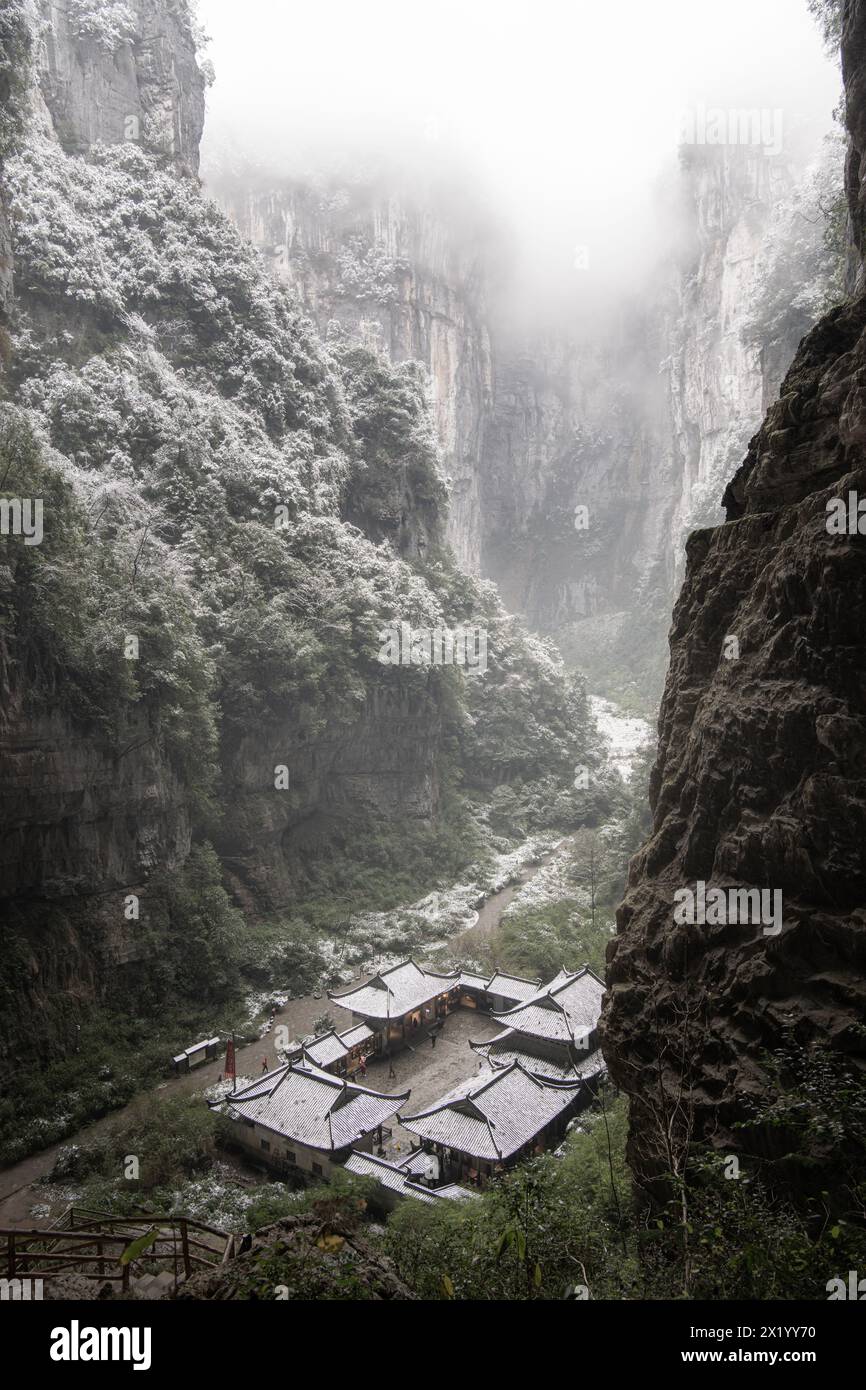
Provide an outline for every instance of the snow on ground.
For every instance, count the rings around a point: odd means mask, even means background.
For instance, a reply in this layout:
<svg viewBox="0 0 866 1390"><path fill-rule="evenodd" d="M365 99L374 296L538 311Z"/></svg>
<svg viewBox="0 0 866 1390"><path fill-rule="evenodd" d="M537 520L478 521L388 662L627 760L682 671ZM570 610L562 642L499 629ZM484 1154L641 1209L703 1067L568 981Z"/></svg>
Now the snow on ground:
<svg viewBox="0 0 866 1390"><path fill-rule="evenodd" d="M530 909L538 908L567 899L576 900L581 909L590 909L590 895L587 889L575 883L573 878L574 858L571 841L567 840L557 847L547 862L540 867L535 875L520 887L514 897L503 912L503 920Z"/></svg>
<svg viewBox="0 0 866 1390"><path fill-rule="evenodd" d="M222 1100L234 1090L240 1090L247 1086L252 1084L255 1078L251 1076L240 1075L235 1083L230 1079L217 1082L212 1084L199 1093L202 1097L208 1101Z"/></svg>
<svg viewBox="0 0 866 1390"><path fill-rule="evenodd" d="M250 1207L271 1198L283 1204L294 1197L300 1202L304 1200L302 1192L294 1193L282 1182L239 1183L236 1170L218 1161L211 1171L199 1178L189 1180L173 1194L167 1214L180 1214L227 1231L242 1232L247 1229L246 1214Z"/></svg>
<svg viewBox="0 0 866 1390"><path fill-rule="evenodd" d="M407 907L384 912L360 913L351 917L343 943L330 942L334 967L347 981L353 979L361 966L384 969L403 960L414 951L427 955L445 946L450 938L474 926L478 919L478 910L488 898L519 879L522 870L537 863L557 842L553 835L535 835L509 851L494 853L490 862L469 868L466 882L429 894Z"/></svg>
<svg viewBox="0 0 866 1390"><path fill-rule="evenodd" d="M590 706L600 732L609 747L611 760L625 781L629 780L636 754L652 736L652 728L647 721L639 717L626 716L620 713L616 704L599 696L591 695Z"/></svg>

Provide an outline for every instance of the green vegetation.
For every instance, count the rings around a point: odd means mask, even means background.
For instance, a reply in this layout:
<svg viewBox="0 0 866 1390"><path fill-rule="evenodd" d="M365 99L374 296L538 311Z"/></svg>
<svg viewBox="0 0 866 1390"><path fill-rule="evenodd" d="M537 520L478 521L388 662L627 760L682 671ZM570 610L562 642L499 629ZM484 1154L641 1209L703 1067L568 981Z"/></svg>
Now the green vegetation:
<svg viewBox="0 0 866 1390"><path fill-rule="evenodd" d="M745 1162L736 1181L724 1156L696 1149L692 1155L687 1186L674 1182L668 1203L652 1203L632 1187L625 1161L626 1108L624 1101L605 1102L567 1142L562 1157L547 1155L518 1168L474 1202L428 1206L405 1202L388 1222L384 1245L407 1284L428 1299L662 1299L827 1299L826 1282L866 1260L866 1227L863 1220L863 1085L841 1100L846 1130L858 1129L859 1146L843 1201L849 1205L845 1214L829 1217L825 1194L808 1202L793 1198L778 1173ZM788 1104L799 1107L803 1093L788 1088Z"/></svg>
<svg viewBox="0 0 866 1390"><path fill-rule="evenodd" d="M61 1149L51 1174L52 1183L88 1179L121 1180L135 1196L194 1177L213 1166L216 1148L216 1120L204 1102L175 1097L146 1097L136 1103L124 1117L122 1123L115 1121L98 1139ZM135 1160L138 1176L127 1176L134 1171L130 1158Z"/></svg>
<svg viewBox="0 0 866 1390"><path fill-rule="evenodd" d="M797 187L780 203L761 263L760 288L753 303L746 331L747 340L761 347L765 353L786 351L787 357L822 315L845 298L844 274L847 255L847 201L844 184L844 168L847 140L841 130L825 137L821 158L802 185Z"/></svg>
<svg viewBox="0 0 866 1390"><path fill-rule="evenodd" d="M511 834L596 822L611 801L601 778L592 803L573 792L574 765L598 766L585 692L552 653L504 612L493 589L462 575L441 543L445 490L421 372L337 341L325 347L290 297L268 279L256 255L192 180L178 179L131 142L74 157L36 135L7 165L14 216L17 319L9 377L16 402L0 418L0 492L43 499L45 535L39 546L4 537L0 581L0 683L4 699L33 719L61 712L101 758L119 760L145 747L179 815L191 815L194 852L184 869L152 873L136 932L141 951L119 967L107 954L105 925L85 893L44 910L16 908L0 978L0 995L11 1004L0 1032L19 1060L2 1117L8 1159L127 1099L195 1035L239 1022L244 981L266 989L278 973L301 989L321 977L322 935L340 934L357 911L391 909L450 883L490 851L470 803L496 788L517 798ZM331 777L328 749L379 739L384 757L395 720L406 723L406 762L420 757L419 781L434 808L375 810L361 777ZM416 627L482 625L489 636L487 673L382 665L379 632L402 620ZM294 893L281 922L242 925L225 895L224 864L242 890L235 851L268 838ZM74 942L69 971L89 980L86 1016L63 991L39 994L31 984L59 939ZM280 809L290 825L272 840L274 748L293 764ZM258 751L267 776L260 787L247 781ZM102 15L122 24L121 6Z"/></svg>
<svg viewBox="0 0 866 1390"><path fill-rule="evenodd" d="M213 666L197 630L193 600L170 565L143 558L148 529L125 531L102 524L108 502L95 518L57 467L48 463L29 419L14 406L0 405L0 497L38 499L42 502L44 538L34 546L3 538L0 572L0 619L4 660L0 669L0 688L6 700L26 694L30 707L52 709L62 685L64 708L83 724L94 723L116 759L147 741L165 747L192 803L205 813L216 772L216 723L212 702ZM137 640L136 657L127 656L129 634Z"/></svg>
<svg viewBox="0 0 866 1390"><path fill-rule="evenodd" d="M495 949L496 958L504 969L529 978L551 979L561 969L576 970L586 963L603 976L605 949L610 934L605 924L592 933L588 922L581 914L579 903L573 899L564 899L557 902L507 915L501 927Z"/></svg>
<svg viewBox="0 0 866 1390"><path fill-rule="evenodd" d="M828 51L832 54L838 53L842 35L843 0L807 0L808 9L818 24Z"/></svg>
<svg viewBox="0 0 866 1390"><path fill-rule="evenodd" d="M195 847L183 867L168 876L162 889L154 892L141 922L135 925L143 947L137 959L113 971L110 997L80 1012L73 997L63 996L52 1005L47 1038L25 1055L0 1103L0 1162L9 1163L72 1132L85 1123L127 1103L141 1088L165 1075L171 1057L197 1039L234 1028L244 1037L244 1011L239 1000L243 946L241 920L221 885L219 864L210 845ZM0 1003L5 1034L12 1037L30 1008L34 977L50 970L56 941L78 941L87 972L111 971L103 929L81 903L71 906L13 908L6 929L0 967Z"/></svg>
<svg viewBox="0 0 866 1390"><path fill-rule="evenodd" d="M4 0L0 13L0 162L16 148L22 134L26 92L29 76L29 61L32 41L24 4L19 0Z"/></svg>

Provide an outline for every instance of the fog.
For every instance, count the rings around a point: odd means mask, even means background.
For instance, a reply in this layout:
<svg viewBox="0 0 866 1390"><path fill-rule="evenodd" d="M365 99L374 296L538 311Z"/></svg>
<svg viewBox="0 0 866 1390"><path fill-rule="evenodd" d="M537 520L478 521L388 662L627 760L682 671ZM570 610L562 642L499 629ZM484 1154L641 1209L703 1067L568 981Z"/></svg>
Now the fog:
<svg viewBox="0 0 866 1390"><path fill-rule="evenodd" d="M805 0L620 0L615 4L594 0L372 0L298 5L274 0L199 0L198 15L211 40L207 53L215 67L205 138L205 173L227 158L253 161L269 174L292 175L323 169L388 171L392 186L449 181L454 209L466 214L467 200L483 210L512 249L519 282L530 297L554 296L558 285L586 295L645 274L672 227L659 213L659 189L671 183L684 122L703 109L760 108L767 118L765 146L776 140L784 155L814 147L830 126L841 85L836 60L827 55Z"/></svg>

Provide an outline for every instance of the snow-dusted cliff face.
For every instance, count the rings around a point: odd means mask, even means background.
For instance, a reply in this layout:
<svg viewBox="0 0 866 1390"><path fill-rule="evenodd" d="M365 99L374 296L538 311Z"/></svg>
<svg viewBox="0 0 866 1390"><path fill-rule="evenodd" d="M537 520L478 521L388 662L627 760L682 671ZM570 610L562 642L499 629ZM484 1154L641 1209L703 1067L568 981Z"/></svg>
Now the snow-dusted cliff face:
<svg viewBox="0 0 866 1390"><path fill-rule="evenodd" d="M171 161L180 171L197 172L204 115L205 74L197 62L195 40L186 7L167 0L120 0L97 7L88 0L30 0L36 19L34 29L39 92L49 113L48 126L69 153L86 153L94 144L132 142Z"/></svg>
<svg viewBox="0 0 866 1390"><path fill-rule="evenodd" d="M742 459L749 440L778 390L800 340L832 300L841 264L841 249L828 244L832 223L822 216L818 203L841 195L841 142L830 140L820 156L805 168L750 147L692 150L684 162L696 242L693 263L682 276L677 319L668 326L671 352L667 362L674 435L683 473L675 527L680 545L695 526L721 521L721 494ZM776 275L785 259L784 306L776 301Z"/></svg>
<svg viewBox="0 0 866 1390"><path fill-rule="evenodd" d="M380 189L281 181L235 171L213 179L211 190L281 279L293 286L322 329L376 344L396 361L415 356L425 363L450 485L449 539L463 566L495 580L511 608L557 640L567 657L601 689L652 705L662 686L668 617L681 577L684 538L695 525L719 519L718 501L802 337L821 311L833 266L817 204L824 187L806 161L750 146L687 148L680 169L681 232L678 251L663 256L643 294L589 331L539 328L517 337L498 329L489 309L508 293L502 247L444 207L412 205ZM784 244L786 281L784 305L773 299L773 276ZM806 216L795 229L791 223L800 204Z"/></svg>
<svg viewBox="0 0 866 1390"><path fill-rule="evenodd" d="M589 673L596 686L651 704L660 692L665 663L667 619L681 580L685 537L696 526L720 519L720 498L802 338L824 307L840 258L825 242L826 223L817 205L840 176L841 162L835 146L822 154L817 167L733 145L685 152L681 170L683 249L662 262L643 296L597 332L591 344L548 335L507 350L494 341L494 395L482 461L483 568L536 627L554 636L570 660ZM785 300L777 303L777 275L785 258Z"/></svg>
<svg viewBox="0 0 866 1390"><path fill-rule="evenodd" d="M461 564L472 573L480 570L483 527L480 505L481 463L484 433L490 410L492 387L491 347L485 307L485 281L478 240L457 238L436 212L386 194L372 186L316 186L294 182L261 183L223 176L214 179L209 187L246 237L259 248L273 274L295 289L325 337L341 336L384 351L392 361L419 360L428 368L430 398L450 489L449 540Z"/></svg>
<svg viewBox="0 0 866 1390"><path fill-rule="evenodd" d="M866 552L854 518L838 533L830 522L836 505L866 495L866 301L861 291L823 316L803 342L724 497L725 524L696 531L688 541L686 574L673 616L670 665L660 714L658 759L651 778L652 833L631 863L627 893L617 915L618 934L608 949L608 986L603 1026L610 1071L631 1102L629 1150L633 1167L644 1180L671 1171L671 1154L703 1140L727 1154L743 1150L774 1161L783 1180L833 1191L834 1164L852 1159L851 1130L842 1124L831 1137L810 1117L800 1142L792 1104L752 1128L740 1123L780 1095L773 1063L790 1046L830 1045L840 1059L819 1073L804 1065L796 1109L807 1109L806 1088L832 1095L866 1067L862 1025L866 1003L866 798L862 777L866 724L863 618L866 607ZM866 162L866 3L854 0L844 10L843 65L851 146L848 186L851 218L861 250ZM719 912L719 896L737 888L773 895L774 917L729 898ZM698 895L706 890L706 908L676 912L681 890ZM738 649L724 648L729 634L737 635Z"/></svg>
<svg viewBox="0 0 866 1390"><path fill-rule="evenodd" d="M64 998L100 1006L123 988L156 1001L184 993L192 976L178 957L166 975L163 960L200 939L182 925L203 892L209 933L231 921L223 882L250 911L284 912L316 888L334 904L335 879L379 865L386 897L400 874L429 881L470 815L461 789L533 784L540 817L574 793L574 767L594 765L593 732L582 687L503 610L494 592L459 570L443 541L447 491L419 367L392 363L335 333L329 345L193 177L205 77L186 0L141 0L132 9L103 0L70 0L52 8L20 67L32 117L1 173L10 208L14 273L8 327L0 338L8 392L0 410L0 477L14 498L45 502L45 534L31 547L17 530L0 536L0 912L15 920L14 944L0 961L0 994L14 992L15 1010L0 1008L0 1051L12 1057L68 1044L76 1021ZM467 308L448 290L449 248L436 246L433 224L394 221L391 260L336 254L335 273L352 281L357 303L370 293L405 357L429 348L441 387L440 432L472 437L461 413L481 395L485 350ZM455 651L428 658L403 637L478 628L491 660L477 680ZM405 242L436 270L410 275L397 251ZM230 989L230 977L216 971L214 989Z"/></svg>

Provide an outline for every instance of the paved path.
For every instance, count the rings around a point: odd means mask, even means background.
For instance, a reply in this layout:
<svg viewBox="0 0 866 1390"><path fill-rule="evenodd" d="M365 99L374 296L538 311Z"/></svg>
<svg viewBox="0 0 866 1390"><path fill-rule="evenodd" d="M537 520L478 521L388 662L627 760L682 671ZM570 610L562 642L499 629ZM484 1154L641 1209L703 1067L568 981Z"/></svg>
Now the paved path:
<svg viewBox="0 0 866 1390"><path fill-rule="evenodd" d="M142 1094L162 1093L178 1095L199 1093L217 1081L224 1067L224 1053L218 1059L197 1068L191 1073L167 1079L139 1094L125 1106L111 1112L50 1147L33 1154L0 1172L0 1226L31 1225L30 1208L40 1200L40 1188L31 1186L40 1178L50 1174L61 1148L72 1143L87 1143L104 1133L135 1106ZM324 1013L328 1012L340 1029L351 1025L351 1015L325 997L306 996L289 1002L276 1015L275 1025L286 1025L291 1040L313 1032L313 1023ZM262 1070L262 1058L267 1056L269 1068L278 1065L272 1034L237 1050L238 1075L258 1075Z"/></svg>
<svg viewBox="0 0 866 1390"><path fill-rule="evenodd" d="M366 1085L388 1092L410 1089L409 1111L420 1109L479 1070L479 1059L467 1045L470 1037L481 1042L501 1030L486 1015L461 1009L450 1015L434 1049L426 1037L415 1050L407 1049L393 1057L396 1078L389 1078L386 1061L370 1062ZM61 1148L71 1143L86 1143L100 1136L135 1105L143 1092L121 1108L88 1125L63 1140L0 1171L0 1226L31 1225L30 1209L40 1200L40 1189L32 1185L51 1172ZM328 1012L340 1030L351 1025L351 1014L323 996L306 996L288 1002L277 1014L275 1024L287 1027L290 1041L311 1033L316 1019ZM504 910L521 886L538 872L539 866L527 866L520 874L520 882L493 894L481 907L476 924L449 943L456 959L462 950L487 940L498 925ZM151 1088L149 1093L196 1094L216 1082L224 1067L224 1055L188 1074L164 1080ZM273 1034L237 1050L238 1075L257 1076L262 1070L262 1058L267 1057L269 1067L277 1066ZM393 1137L388 1146L389 1154L406 1151L413 1137L395 1123ZM545 864L559 846L544 857Z"/></svg>
<svg viewBox="0 0 866 1390"><path fill-rule="evenodd" d="M423 1038L415 1048L407 1048L392 1057L395 1076L390 1079L387 1059L373 1059L368 1065L366 1085L381 1091L398 1092L411 1089L409 1100L402 1107L408 1114L423 1109L464 1080L477 1075L481 1059L469 1046L469 1040L484 1041L501 1032L502 1025L495 1022L487 1015L470 1009L460 1008L448 1016L433 1049L429 1037ZM394 1121L390 1123L394 1134L385 1146L388 1158L404 1156L414 1142L416 1146L420 1141Z"/></svg>

